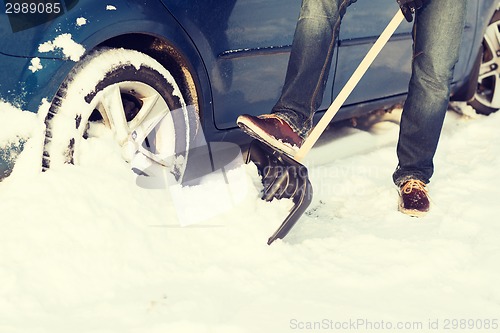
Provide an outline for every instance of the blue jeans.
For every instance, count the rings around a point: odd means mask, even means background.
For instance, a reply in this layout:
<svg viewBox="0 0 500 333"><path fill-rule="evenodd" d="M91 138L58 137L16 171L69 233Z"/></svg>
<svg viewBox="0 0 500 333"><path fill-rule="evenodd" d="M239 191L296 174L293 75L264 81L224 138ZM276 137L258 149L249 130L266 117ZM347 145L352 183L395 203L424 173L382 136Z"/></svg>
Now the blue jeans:
<svg viewBox="0 0 500 333"><path fill-rule="evenodd" d="M465 22L467 0L430 0L427 6L418 11L414 28L414 50L412 68L412 75L409 85L408 95L403 109L397 152L399 163L393 175L393 179L396 185L400 185L410 178L419 179L425 183L429 182L434 170L433 160L437 147L450 96L450 86L453 76L453 69L458 60L460 44Z"/></svg>
<svg viewBox="0 0 500 333"><path fill-rule="evenodd" d="M413 31L413 51L412 75L409 85L408 95L402 115L397 153L399 162L393 177L394 183L399 185L411 177L428 183L433 173L433 161L449 100L450 88L454 67L458 59L461 38L465 22L467 0L428 0L425 6L417 11ZM281 96L272 112L285 119L300 136L305 138L312 127L312 118L322 101L341 20L348 6L357 0L303 0L300 16L297 24L284 85Z"/></svg>

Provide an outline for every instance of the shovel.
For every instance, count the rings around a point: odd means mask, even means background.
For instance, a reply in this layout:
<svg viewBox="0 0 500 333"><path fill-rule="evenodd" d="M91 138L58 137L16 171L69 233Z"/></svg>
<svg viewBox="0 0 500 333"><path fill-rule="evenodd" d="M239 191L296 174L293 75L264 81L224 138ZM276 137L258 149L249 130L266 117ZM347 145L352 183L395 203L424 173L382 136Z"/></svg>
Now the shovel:
<svg viewBox="0 0 500 333"><path fill-rule="evenodd" d="M308 178L308 170L301 162L319 138L359 82L370 66L404 19L403 13L399 9L393 18L364 58L348 81L304 142L295 155L291 157L257 140L252 141L247 156L247 163L254 162L258 169L264 187L262 199L268 201L285 198L292 199L294 205L281 225L268 240L268 246L277 239L281 239L285 237L305 211L312 201L312 186Z"/></svg>

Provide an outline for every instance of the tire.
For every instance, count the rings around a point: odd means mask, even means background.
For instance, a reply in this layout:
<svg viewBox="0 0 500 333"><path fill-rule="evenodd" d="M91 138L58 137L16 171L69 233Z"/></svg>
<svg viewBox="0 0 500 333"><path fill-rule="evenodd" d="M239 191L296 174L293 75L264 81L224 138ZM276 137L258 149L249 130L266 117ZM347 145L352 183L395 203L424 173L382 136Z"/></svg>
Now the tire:
<svg viewBox="0 0 500 333"><path fill-rule="evenodd" d="M153 161L165 167L180 181L186 167L190 142L192 117L184 101L183 95L175 79L164 67L151 57L137 51L122 49L107 49L98 51L88 56L75 68L62 85L54 99L45 120L46 132L42 165L44 170L64 163L79 164L81 140L88 138L90 125L94 122L100 122L112 130L115 139L122 149L122 155L127 162L131 162L138 151Z"/></svg>
<svg viewBox="0 0 500 333"><path fill-rule="evenodd" d="M488 115L500 109L500 11L497 11L492 18L487 28L483 39L481 61L480 61L477 87L474 96L468 103L480 114Z"/></svg>

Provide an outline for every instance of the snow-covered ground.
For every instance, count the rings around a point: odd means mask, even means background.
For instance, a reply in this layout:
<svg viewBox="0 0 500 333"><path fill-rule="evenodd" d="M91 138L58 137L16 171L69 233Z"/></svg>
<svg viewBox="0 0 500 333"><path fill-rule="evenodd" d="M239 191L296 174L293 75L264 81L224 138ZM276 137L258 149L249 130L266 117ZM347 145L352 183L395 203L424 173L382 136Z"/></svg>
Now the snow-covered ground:
<svg viewBox="0 0 500 333"><path fill-rule="evenodd" d="M259 199L259 179L253 165L239 167L239 198L233 206L202 222L186 227L179 226L171 191L141 189L109 136L87 141L81 165L63 167L39 174L33 167L38 138L36 118L1 104L3 110L20 120L10 124L0 123L0 132L30 125L34 133L13 174L0 184L0 332L96 332L211 332L215 333L392 331L437 332L461 331L500 332L500 210L498 202L500 195L500 114L474 117L448 112L436 160L436 172L429 187L432 200L432 211L422 219L411 218L397 212L397 192L390 179L396 163L395 149L398 130L398 111L377 119L368 119L357 127L333 126L306 159L315 193L313 202L306 213L286 238L268 246L266 240L286 216L289 201L265 203ZM217 197L214 188L205 184L191 190L210 198ZM211 207L200 201L189 204L193 210L204 211Z"/></svg>

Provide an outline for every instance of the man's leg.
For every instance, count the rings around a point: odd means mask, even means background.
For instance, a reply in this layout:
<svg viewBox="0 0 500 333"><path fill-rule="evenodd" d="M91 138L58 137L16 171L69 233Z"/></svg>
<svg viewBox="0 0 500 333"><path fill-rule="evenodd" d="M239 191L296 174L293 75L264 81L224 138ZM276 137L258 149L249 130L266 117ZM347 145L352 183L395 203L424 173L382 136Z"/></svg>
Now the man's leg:
<svg viewBox="0 0 500 333"><path fill-rule="evenodd" d="M285 81L281 97L273 109L271 114L265 114L257 117L248 115L242 115L238 117L237 124L249 135L291 156L295 155L311 128L313 115L321 103L331 63L334 48L340 25L341 18L345 12L347 7L357 0L303 0L299 19L296 28Z"/></svg>
<svg viewBox="0 0 500 333"><path fill-rule="evenodd" d="M330 68L334 48L340 25L340 21L348 6L357 0L303 0L300 14L295 33L285 81L281 97L273 109L273 113L288 122L294 131L304 138L312 127L312 117L321 103Z"/></svg>
<svg viewBox="0 0 500 333"><path fill-rule="evenodd" d="M427 4L417 12L414 30L414 56L412 68L412 76L409 86L408 96L403 110L397 151L399 164L393 176L394 181L399 187L409 179L416 179L425 183L429 182L434 170L433 159L438 143L449 100L451 81L453 77L453 70L458 58L462 34L464 28L467 0L429 0Z"/></svg>

